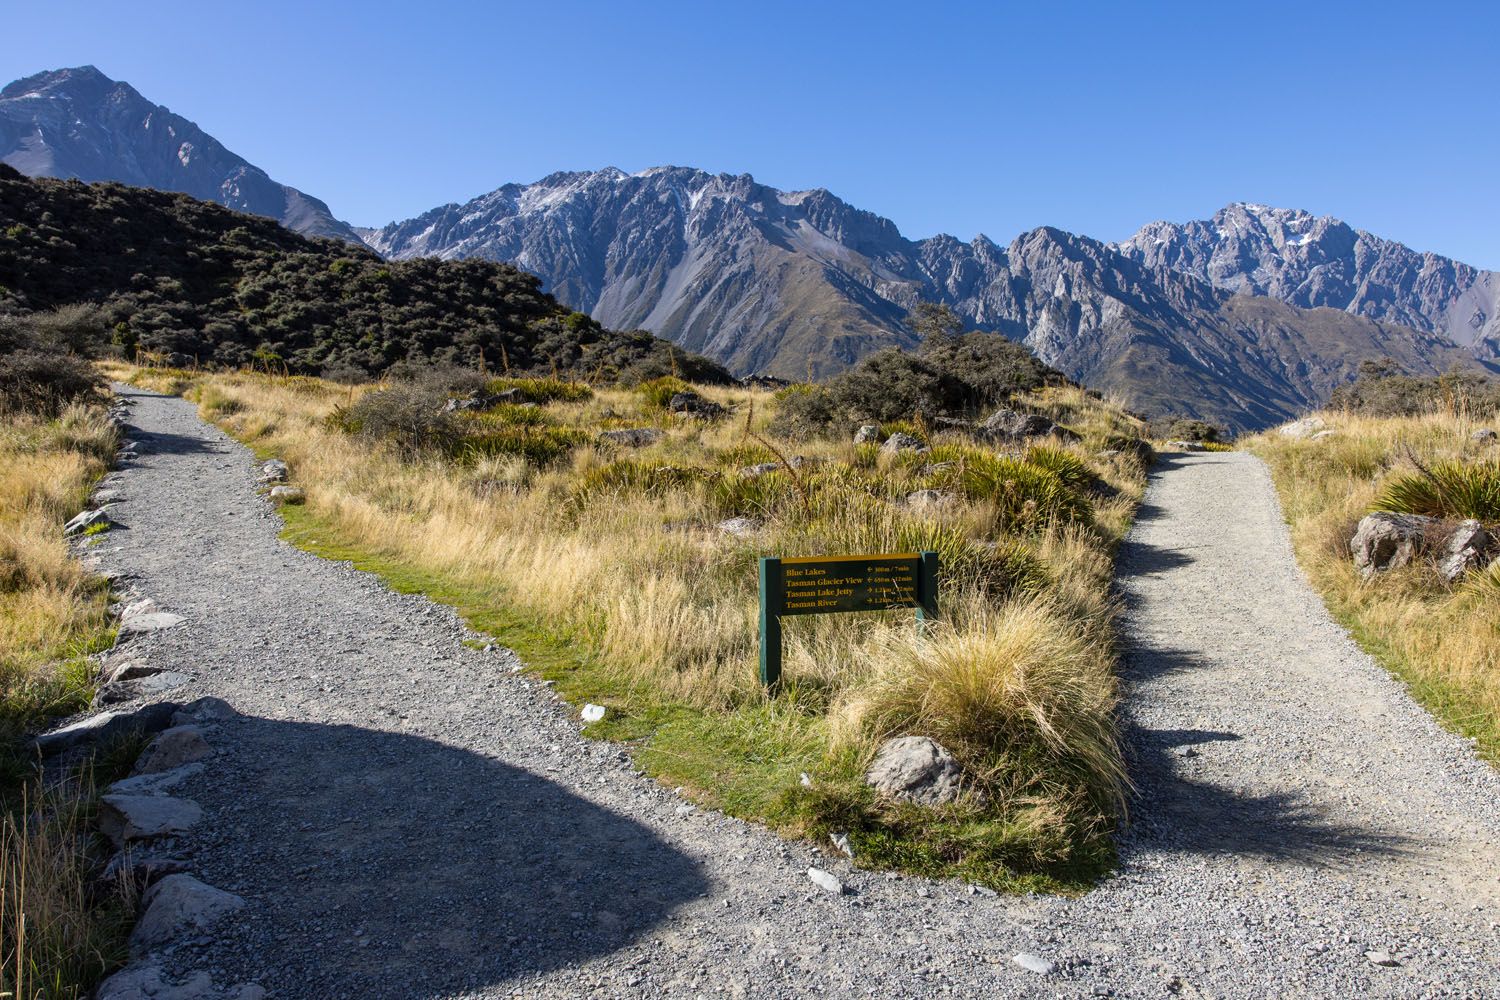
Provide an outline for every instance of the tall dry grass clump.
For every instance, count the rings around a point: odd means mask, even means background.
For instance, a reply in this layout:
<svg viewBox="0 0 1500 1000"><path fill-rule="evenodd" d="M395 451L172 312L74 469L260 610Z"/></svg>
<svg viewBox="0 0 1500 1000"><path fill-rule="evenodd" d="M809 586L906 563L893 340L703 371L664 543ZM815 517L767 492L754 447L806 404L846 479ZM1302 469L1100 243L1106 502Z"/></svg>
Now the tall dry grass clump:
<svg viewBox="0 0 1500 1000"><path fill-rule="evenodd" d="M82 656L99 642L107 624L107 592L71 555L61 530L64 523L84 505L91 485L103 471L116 446L117 432L100 406L73 406L56 418L13 412L0 416L0 736L8 747L25 729L53 715L76 710L85 687L81 682Z"/></svg>
<svg viewBox="0 0 1500 1000"><path fill-rule="evenodd" d="M1126 779L1119 755L1115 715L1116 697L1112 650L1077 627L1077 623L1043 598L1011 603L983 614L965 630L938 625L927 634L904 630L885 634L868 680L852 695L845 709L845 735L870 740L911 733L930 736L958 755L988 794L1031 794L1056 782L1060 773L1081 778L1102 815L1122 805Z"/></svg>
<svg viewBox="0 0 1500 1000"><path fill-rule="evenodd" d="M124 881L102 900L87 882L92 874L88 846L94 833L88 821L96 794L88 773L41 791L31 784L0 818L0 996L25 997L37 1000L80 1000L101 977L125 958L124 940L134 913L134 890Z"/></svg>
<svg viewBox="0 0 1500 1000"><path fill-rule="evenodd" d="M1500 504L1496 503L1500 446L1473 435L1480 426L1463 407L1448 407L1411 415L1379 416L1330 412L1321 415L1336 433L1315 441L1290 438L1273 431L1252 438L1247 445L1270 465L1301 565L1334 613L1374 655L1406 682L1413 695L1449 726L1475 739L1483 755L1500 763L1500 589L1495 567L1475 572L1457 586L1448 586L1426 560L1365 579L1353 567L1349 543L1360 517L1373 510L1386 509L1452 519L1475 517L1500 537Z"/></svg>
<svg viewBox="0 0 1500 1000"><path fill-rule="evenodd" d="M119 371L152 388L187 378L204 414L260 451L285 459L308 502L286 514L291 536L316 550L378 568L391 582L447 600L549 669L562 692L611 706L610 719L593 730L636 741L646 766L719 806L798 832L820 831L851 807L869 821L849 826L865 862L965 873L995 883L1092 853L1120 798L1123 776L1113 724L1111 559L1144 486L1140 459L1109 447L1141 425L1072 387L1052 386L1015 400L1072 426L1081 440L998 451L961 434L910 425L932 445L928 453L887 454L845 435L777 438L777 398L764 392L658 380L633 389L507 379L508 401L474 412L444 407L445 382L349 387L266 375ZM836 554L936 550L942 562L942 627L918 643L912 612L801 617L785 622L784 694L769 700L757 683L757 557L772 554ZM987 791L984 804L945 814L871 811L860 804L862 771L882 737L903 727L953 741ZM720 420L671 413L671 396L692 388L729 412ZM649 427L660 439L638 447L610 443L602 431ZM927 708L896 711L925 691ZM802 770L818 775L810 790L798 780Z"/></svg>
<svg viewBox="0 0 1500 1000"><path fill-rule="evenodd" d="M91 485L106 468L117 446L117 432L101 405L86 403L59 406L56 396L43 394L37 412L11 407L0 413L0 995L55 998L86 997L99 977L121 960L129 908L123 899L97 900L87 885L97 864L89 849L93 834L85 822L93 807L94 788L86 776L42 788L32 772L36 761L23 750L25 737L54 718L87 708L92 691L92 669L84 657L109 641L108 590L73 557L62 533L63 524L84 506Z"/></svg>

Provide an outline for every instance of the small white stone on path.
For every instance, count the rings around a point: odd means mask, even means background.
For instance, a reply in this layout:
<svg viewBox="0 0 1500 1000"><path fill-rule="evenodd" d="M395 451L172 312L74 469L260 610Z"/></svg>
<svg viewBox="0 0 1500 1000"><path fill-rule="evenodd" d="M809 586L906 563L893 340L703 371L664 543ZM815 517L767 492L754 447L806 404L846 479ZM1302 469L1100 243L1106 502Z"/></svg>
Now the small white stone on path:
<svg viewBox="0 0 1500 1000"><path fill-rule="evenodd" d="M843 883L833 874L818 868L812 867L807 870L807 877L815 884L829 893L842 894L845 890Z"/></svg>
<svg viewBox="0 0 1500 1000"><path fill-rule="evenodd" d="M593 723L602 720L606 714L606 707L599 705L590 703L585 705L581 713L582 720L586 723Z"/></svg>
<svg viewBox="0 0 1500 1000"><path fill-rule="evenodd" d="M1365 957L1373 964L1389 967L1399 966L1400 962L1393 957L1388 951L1380 950L1370 950L1365 952Z"/></svg>
<svg viewBox="0 0 1500 1000"><path fill-rule="evenodd" d="M1054 964L1038 955L1028 952L1020 952L1013 957L1013 962L1023 968L1040 975L1050 975L1054 970Z"/></svg>

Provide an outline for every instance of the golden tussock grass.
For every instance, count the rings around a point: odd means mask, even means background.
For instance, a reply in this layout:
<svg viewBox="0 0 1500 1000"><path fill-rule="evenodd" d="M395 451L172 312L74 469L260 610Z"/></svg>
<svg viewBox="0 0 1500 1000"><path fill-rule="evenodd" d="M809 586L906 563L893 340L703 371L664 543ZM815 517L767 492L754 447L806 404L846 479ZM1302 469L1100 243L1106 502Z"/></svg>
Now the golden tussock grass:
<svg viewBox="0 0 1500 1000"><path fill-rule="evenodd" d="M0 747L0 794L4 799L0 820L0 995L72 999L86 995L98 977L123 957L123 939L130 908L122 898L102 904L91 898L85 883L94 865L87 848L93 833L84 825L95 794L86 777L40 789L21 744L26 734L56 716L84 709L91 693L91 669L83 656L109 639L108 591L71 556L62 525L85 504L91 484L103 472L117 445L117 433L100 407L72 407L55 420L18 412L0 413Z"/></svg>
<svg viewBox="0 0 1500 1000"><path fill-rule="evenodd" d="M698 745L666 751L665 726L646 735L669 772L684 760L714 753L716 790L683 770L669 775L730 808L739 800L724 748L750 739L821 755L825 773L854 777L882 738L901 731L951 741L988 795L984 823L1004 815L1010 837L1055 814L1071 829L1097 835L1120 802L1124 779L1114 727L1112 556L1144 487L1143 471L1128 455L1099 459L1093 454L1110 435L1140 434L1139 424L1075 389L1051 389L1026 402L1079 429L1086 438L1047 460L1094 483L1075 487L1086 516L1073 523L1047 522L1025 498L953 497L920 510L903 502L907 492L948 484L988 451L956 437L936 436L932 456L889 456L842 441L787 442L768 437L775 398L750 389L699 388L734 414L712 424L673 416L648 392L597 388L589 398L551 401L523 419L578 430L589 443L601 427L655 426L663 440L639 451L583 443L566 458L542 467L509 456L415 457L331 427L373 386L352 388L248 374L196 376L190 393L205 414L264 454L284 458L307 495L298 530L460 591L473 606L514 609L589 653L600 690L584 690L629 718L688 710ZM785 696L768 703L757 682L757 556L777 553L822 554L937 549L944 561L941 625L918 637L910 612L801 617L786 623ZM745 811L776 823L774 799L800 793L794 770L787 785L744 791ZM769 456L804 458L802 466L751 479L738 471ZM178 388L182 373L121 372L147 387ZM759 527L741 538L716 526L733 514L753 518ZM1046 861L1067 861L1074 847L1053 836ZM1053 472L1022 462L1024 474L1057 486ZM774 785L786 776L761 769L744 780ZM958 469L923 469L942 458Z"/></svg>
<svg viewBox="0 0 1500 1000"><path fill-rule="evenodd" d="M1415 697L1453 728L1476 739L1486 758L1500 763L1500 591L1496 569L1475 574L1455 587L1446 585L1430 563L1423 561L1364 580L1354 568L1348 544L1359 518L1369 512L1392 481L1418 474L1417 463L1429 467L1446 461L1472 465L1495 460L1500 448L1470 439L1478 424L1460 415L1439 413L1410 417L1376 417L1332 412L1321 415L1337 433L1316 441L1291 439L1271 430L1248 441L1247 446L1269 463L1302 567L1335 613L1367 648L1407 683Z"/></svg>

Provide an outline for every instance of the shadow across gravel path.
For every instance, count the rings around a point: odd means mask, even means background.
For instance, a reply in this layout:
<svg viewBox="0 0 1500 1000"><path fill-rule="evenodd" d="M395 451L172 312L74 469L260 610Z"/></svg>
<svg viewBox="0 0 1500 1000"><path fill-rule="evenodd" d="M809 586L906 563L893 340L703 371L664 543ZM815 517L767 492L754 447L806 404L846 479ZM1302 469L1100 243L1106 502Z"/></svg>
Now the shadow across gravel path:
<svg viewBox="0 0 1500 1000"><path fill-rule="evenodd" d="M444 997L582 963L626 946L658 927L675 907L703 896L710 888L698 864L646 826L594 803L553 781L487 756L412 735L349 726L286 722L246 716L222 724L216 740L226 749L209 771L183 790L207 808L209 818L196 836L204 879L253 899L275 899L232 939L236 962L275 996ZM236 776L233 785L215 779L226 772Z"/></svg>

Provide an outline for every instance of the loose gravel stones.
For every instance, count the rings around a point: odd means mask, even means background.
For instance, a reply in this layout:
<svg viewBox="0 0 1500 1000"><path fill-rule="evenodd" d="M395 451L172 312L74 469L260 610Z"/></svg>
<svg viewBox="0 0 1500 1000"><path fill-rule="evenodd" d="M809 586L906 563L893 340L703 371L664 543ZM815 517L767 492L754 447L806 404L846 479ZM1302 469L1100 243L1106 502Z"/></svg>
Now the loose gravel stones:
<svg viewBox="0 0 1500 1000"><path fill-rule="evenodd" d="M130 640L156 665L194 675L190 693L227 698L242 714L213 722L211 762L170 789L201 804L204 818L174 841L198 878L246 901L197 943L164 948L161 975L177 983L208 967L218 983L258 982L277 998L368 997L461 998L696 995L969 997L1092 996L1354 996L1390 998L1500 995L1495 922L1500 919L1500 782L1464 741L1439 729L1333 622L1297 571L1265 467L1243 453L1174 455L1162 463L1120 561L1125 604L1124 729L1138 793L1119 843L1119 870L1079 898L969 894L966 885L859 870L829 845L790 841L704 808L677 814L684 799L640 774L618 747L581 738L577 714L503 651L481 652L454 612L283 544L273 507L256 492L259 462L197 418L192 404L129 389L139 427L182 444L120 474L122 530L100 556L190 623ZM1010 959L1031 952L1055 966L1045 979ZM809 882L814 867L852 890L835 895ZM1383 948L1403 964L1374 966L1363 953Z"/></svg>

